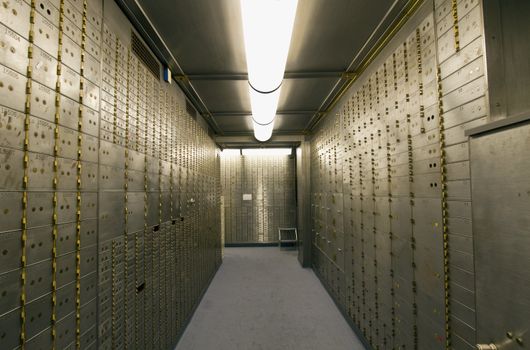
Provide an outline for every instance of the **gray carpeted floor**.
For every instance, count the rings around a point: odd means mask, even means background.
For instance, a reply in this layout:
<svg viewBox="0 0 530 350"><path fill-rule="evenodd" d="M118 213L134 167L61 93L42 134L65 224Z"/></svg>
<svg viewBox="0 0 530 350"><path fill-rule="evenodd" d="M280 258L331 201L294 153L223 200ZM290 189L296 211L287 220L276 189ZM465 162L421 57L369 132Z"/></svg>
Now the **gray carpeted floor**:
<svg viewBox="0 0 530 350"><path fill-rule="evenodd" d="M311 269L302 269L296 258L296 251L280 251L276 246L265 248L226 248L223 263L203 299L178 345L176 350L348 350L365 349L352 331Z"/></svg>

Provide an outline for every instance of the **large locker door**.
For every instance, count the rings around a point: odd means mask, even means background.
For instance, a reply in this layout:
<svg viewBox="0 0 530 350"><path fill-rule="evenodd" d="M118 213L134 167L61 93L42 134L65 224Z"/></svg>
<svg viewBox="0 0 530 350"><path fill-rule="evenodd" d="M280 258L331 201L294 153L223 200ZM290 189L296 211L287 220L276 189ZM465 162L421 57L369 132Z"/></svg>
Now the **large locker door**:
<svg viewBox="0 0 530 350"><path fill-rule="evenodd" d="M475 238L477 311L477 339L479 343L493 343L503 350L530 349L530 267L530 159L530 122L523 125L515 126L475 137L471 141L471 162L474 230Z"/></svg>

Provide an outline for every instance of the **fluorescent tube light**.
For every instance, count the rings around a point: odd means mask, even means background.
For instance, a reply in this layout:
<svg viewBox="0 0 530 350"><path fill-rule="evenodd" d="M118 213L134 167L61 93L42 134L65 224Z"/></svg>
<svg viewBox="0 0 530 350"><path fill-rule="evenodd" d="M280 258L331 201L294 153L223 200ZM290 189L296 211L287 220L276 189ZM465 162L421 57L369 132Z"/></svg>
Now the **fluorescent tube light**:
<svg viewBox="0 0 530 350"><path fill-rule="evenodd" d="M274 120L276 114L280 92L281 88L269 93L260 93L256 91L249 85L250 98L252 111L252 117L255 122L262 125L269 124Z"/></svg>
<svg viewBox="0 0 530 350"><path fill-rule="evenodd" d="M273 156L289 155L293 154L291 148L250 148L248 149L242 149L242 154L245 156Z"/></svg>
<svg viewBox="0 0 530 350"><path fill-rule="evenodd" d="M241 0L241 8L246 58L250 84L259 92L270 92L279 87L283 78L290 44L298 0Z"/></svg>
<svg viewBox="0 0 530 350"><path fill-rule="evenodd" d="M253 120L254 133L254 137L259 141L264 142L270 139L272 135L274 124L274 120L270 123L265 125L259 124L254 121Z"/></svg>
<svg viewBox="0 0 530 350"><path fill-rule="evenodd" d="M254 134L257 140L264 142L268 140L272 135L274 117L275 117L291 39L295 19L298 0L240 0L249 84L249 88L254 126Z"/></svg>

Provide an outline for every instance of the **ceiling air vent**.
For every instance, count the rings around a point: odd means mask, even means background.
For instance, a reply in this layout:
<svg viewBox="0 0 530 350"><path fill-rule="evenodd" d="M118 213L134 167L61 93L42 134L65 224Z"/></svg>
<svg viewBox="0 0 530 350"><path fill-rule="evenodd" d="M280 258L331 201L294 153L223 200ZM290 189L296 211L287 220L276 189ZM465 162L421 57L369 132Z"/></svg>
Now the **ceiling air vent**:
<svg viewBox="0 0 530 350"><path fill-rule="evenodd" d="M138 36L131 30L131 42L132 50L140 60L157 79L160 79L160 66L158 60L153 56L148 48L144 44Z"/></svg>
<svg viewBox="0 0 530 350"><path fill-rule="evenodd" d="M189 115L193 117L193 119L197 120L197 112L193 105L187 100L186 101L186 110Z"/></svg>

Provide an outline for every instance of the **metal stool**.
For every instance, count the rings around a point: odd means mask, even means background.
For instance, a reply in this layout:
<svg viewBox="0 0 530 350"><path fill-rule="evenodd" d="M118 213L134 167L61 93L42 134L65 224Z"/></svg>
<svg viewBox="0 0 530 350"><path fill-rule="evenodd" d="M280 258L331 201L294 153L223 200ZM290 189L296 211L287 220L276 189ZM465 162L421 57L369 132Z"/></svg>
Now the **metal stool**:
<svg viewBox="0 0 530 350"><path fill-rule="evenodd" d="M297 228L278 228L278 234L279 232L278 241L279 246L280 250L282 247L282 243L287 243L291 244L292 243L294 247L296 247L297 239Z"/></svg>

